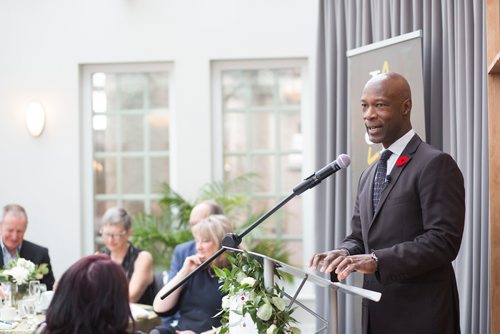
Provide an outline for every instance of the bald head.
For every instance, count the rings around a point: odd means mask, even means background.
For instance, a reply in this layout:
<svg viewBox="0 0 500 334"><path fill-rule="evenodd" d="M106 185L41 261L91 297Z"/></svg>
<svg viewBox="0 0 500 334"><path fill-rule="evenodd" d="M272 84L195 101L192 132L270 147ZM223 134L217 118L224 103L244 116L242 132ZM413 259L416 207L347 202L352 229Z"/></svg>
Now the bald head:
<svg viewBox="0 0 500 334"><path fill-rule="evenodd" d="M219 215L224 213L222 207L212 200L207 200L202 202L201 202L194 207L191 212L189 222L189 226L193 226L202 220L205 219L211 215Z"/></svg>
<svg viewBox="0 0 500 334"><path fill-rule="evenodd" d="M368 80L365 86L364 90L371 87L375 87L379 89L384 91L387 95L397 100L411 99L411 90L408 82L403 76L398 73L394 72L390 72L377 75Z"/></svg>
<svg viewBox="0 0 500 334"><path fill-rule="evenodd" d="M385 148L387 148L398 139L405 134L412 128L410 118L412 104L410 87L406 79L400 74L392 72L377 75L373 77L366 83L362 94L361 103L363 110L363 117L368 135L371 141L375 143L382 143Z"/></svg>

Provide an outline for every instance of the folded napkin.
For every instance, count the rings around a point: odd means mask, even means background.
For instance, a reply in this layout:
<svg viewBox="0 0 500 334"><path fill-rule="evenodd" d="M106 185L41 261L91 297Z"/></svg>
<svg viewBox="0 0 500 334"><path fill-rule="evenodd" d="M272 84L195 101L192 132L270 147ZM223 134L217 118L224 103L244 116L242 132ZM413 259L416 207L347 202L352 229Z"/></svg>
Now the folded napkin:
<svg viewBox="0 0 500 334"><path fill-rule="evenodd" d="M13 322L0 320L0 330L7 330L14 329L18 324L18 322Z"/></svg>
<svg viewBox="0 0 500 334"><path fill-rule="evenodd" d="M53 297L54 291L50 290L48 291L46 291L41 294L40 299L39 307L41 311L43 311L47 310Z"/></svg>
<svg viewBox="0 0 500 334"><path fill-rule="evenodd" d="M149 317L150 316L150 312L149 312L142 306L138 304L134 304L132 302L130 305L132 316L135 320L140 319L144 319Z"/></svg>

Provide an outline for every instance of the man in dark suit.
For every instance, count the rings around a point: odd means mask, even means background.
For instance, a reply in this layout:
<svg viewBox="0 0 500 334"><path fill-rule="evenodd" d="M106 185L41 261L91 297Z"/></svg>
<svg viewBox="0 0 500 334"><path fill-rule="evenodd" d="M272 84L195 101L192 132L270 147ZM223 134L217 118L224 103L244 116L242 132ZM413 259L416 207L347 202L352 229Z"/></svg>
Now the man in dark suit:
<svg viewBox="0 0 500 334"><path fill-rule="evenodd" d="M352 233L334 250L313 255L308 265L315 271L319 265L321 272L335 273L340 281L354 272L364 273L364 288L383 293L379 303L363 300L363 333L378 334L404 333L427 334L460 333L458 292L452 261L456 258L461 244L465 215L465 196L463 176L454 160L447 154L432 147L421 140L412 130L410 114L412 104L410 87L405 78L395 73L386 73L374 77L368 81L364 88L361 101L363 118L368 136L372 142L382 144L384 148L378 163L367 168L360 177L352 221Z"/></svg>
<svg viewBox="0 0 500 334"><path fill-rule="evenodd" d="M49 256L47 248L35 244L24 239L24 235L27 227L28 221L27 214L22 206L15 204L9 204L4 207L1 224L1 229L0 252L2 256L0 256L0 267L4 267L9 261L18 257L23 258L32 262L36 265L44 263L48 265L49 272L41 279L41 283L47 284L47 290L52 290L55 281L52 270Z"/></svg>

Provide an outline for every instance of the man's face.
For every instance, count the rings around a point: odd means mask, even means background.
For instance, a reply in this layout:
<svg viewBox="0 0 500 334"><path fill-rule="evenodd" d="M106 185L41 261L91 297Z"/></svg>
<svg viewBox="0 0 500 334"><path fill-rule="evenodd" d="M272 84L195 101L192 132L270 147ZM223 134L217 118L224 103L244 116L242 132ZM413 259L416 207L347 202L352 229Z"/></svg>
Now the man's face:
<svg viewBox="0 0 500 334"><path fill-rule="evenodd" d="M10 252L14 252L20 245L24 238L24 236L27 226L26 218L22 215L16 215L8 213L4 218L3 222L1 225L2 240L5 246Z"/></svg>
<svg viewBox="0 0 500 334"><path fill-rule="evenodd" d="M370 140L374 143L382 143L385 148L389 147L393 143L408 131L412 127L409 121L411 105L411 100L401 96L401 89L392 81L388 79L370 82L365 87L361 99L362 113L366 129Z"/></svg>

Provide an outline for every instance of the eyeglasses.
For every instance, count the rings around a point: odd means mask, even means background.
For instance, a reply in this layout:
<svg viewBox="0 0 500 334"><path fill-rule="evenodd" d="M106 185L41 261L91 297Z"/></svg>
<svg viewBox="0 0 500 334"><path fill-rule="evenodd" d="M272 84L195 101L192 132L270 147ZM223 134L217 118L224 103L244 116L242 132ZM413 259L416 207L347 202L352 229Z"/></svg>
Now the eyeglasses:
<svg viewBox="0 0 500 334"><path fill-rule="evenodd" d="M100 235L105 239L120 239L124 237L127 233L127 231L123 231L118 233L105 233L101 231L100 230Z"/></svg>

